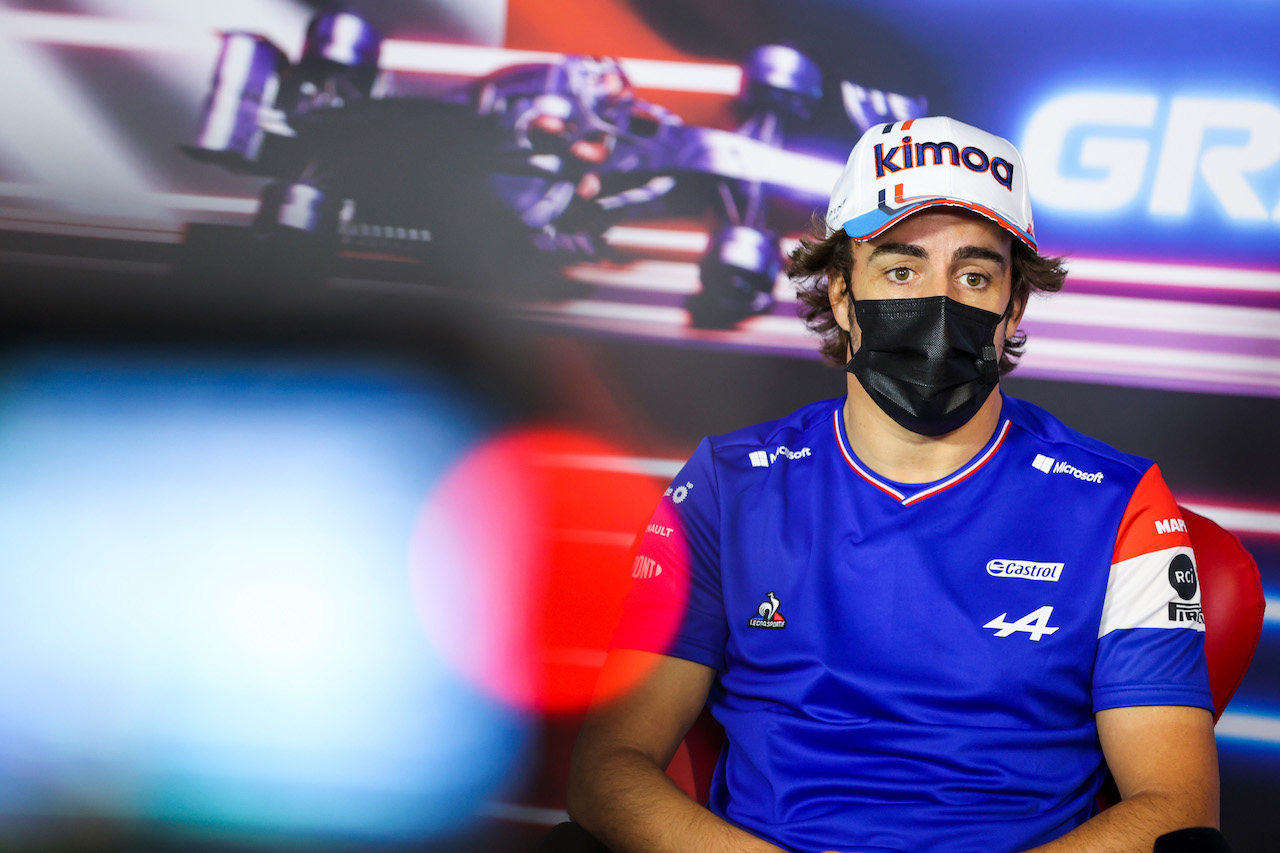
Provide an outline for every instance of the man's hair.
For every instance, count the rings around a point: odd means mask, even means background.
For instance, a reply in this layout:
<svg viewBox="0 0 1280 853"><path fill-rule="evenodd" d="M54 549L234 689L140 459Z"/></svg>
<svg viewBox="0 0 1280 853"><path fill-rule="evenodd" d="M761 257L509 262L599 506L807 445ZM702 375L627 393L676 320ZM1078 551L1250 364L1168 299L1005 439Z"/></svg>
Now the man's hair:
<svg viewBox="0 0 1280 853"><path fill-rule="evenodd" d="M831 232L823 220L816 216L810 233L789 255L788 277L795 283L799 303L798 312L807 327L821 337L820 353L832 364L845 364L851 336L836 322L828 286L833 277L839 277L848 288L853 272L853 240L842 230ZM1067 274L1061 257L1044 257L1015 237L1012 241L1012 284L1010 305L1025 304L1033 293L1054 293L1061 289ZM1006 341L1000 363L1000 374L1004 375L1013 369L1023 352L1027 335L1020 331Z"/></svg>

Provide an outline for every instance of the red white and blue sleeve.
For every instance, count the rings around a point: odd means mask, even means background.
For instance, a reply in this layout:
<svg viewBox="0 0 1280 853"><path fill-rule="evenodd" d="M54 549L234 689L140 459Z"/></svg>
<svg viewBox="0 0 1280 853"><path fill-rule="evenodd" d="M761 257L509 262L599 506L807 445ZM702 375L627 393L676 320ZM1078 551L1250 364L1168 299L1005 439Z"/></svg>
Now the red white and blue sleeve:
<svg viewBox="0 0 1280 853"><path fill-rule="evenodd" d="M720 527L720 499L710 440L704 439L668 488L643 533L631 571L632 580L622 616L610 648L638 649L691 660L719 670L723 668L728 629L722 598L719 557Z"/></svg>
<svg viewBox="0 0 1280 853"><path fill-rule="evenodd" d="M1213 708L1204 653L1204 625L1195 559L1187 529L1175 501L1155 464L1150 467L1137 485L1118 528L1100 623L1093 681L1093 711L1130 706L1177 705Z"/></svg>

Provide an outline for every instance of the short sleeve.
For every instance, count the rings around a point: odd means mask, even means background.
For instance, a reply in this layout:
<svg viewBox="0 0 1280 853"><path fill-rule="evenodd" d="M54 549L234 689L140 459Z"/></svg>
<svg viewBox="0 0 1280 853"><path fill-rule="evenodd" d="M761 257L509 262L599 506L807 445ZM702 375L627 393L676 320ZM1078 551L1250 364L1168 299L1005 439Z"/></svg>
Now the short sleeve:
<svg viewBox="0 0 1280 853"><path fill-rule="evenodd" d="M1213 709L1204 651L1204 625L1195 560L1185 522L1156 465L1144 474L1131 498L1118 529L1099 628L1093 683L1094 712L1117 707L1148 705L1185 705Z"/></svg>
<svg viewBox="0 0 1280 853"><path fill-rule="evenodd" d="M720 502L710 440L704 439L668 488L641 537L631 573L632 579L621 620L612 640L611 648L634 649L675 656L722 670L728 631L722 600L719 558Z"/></svg>

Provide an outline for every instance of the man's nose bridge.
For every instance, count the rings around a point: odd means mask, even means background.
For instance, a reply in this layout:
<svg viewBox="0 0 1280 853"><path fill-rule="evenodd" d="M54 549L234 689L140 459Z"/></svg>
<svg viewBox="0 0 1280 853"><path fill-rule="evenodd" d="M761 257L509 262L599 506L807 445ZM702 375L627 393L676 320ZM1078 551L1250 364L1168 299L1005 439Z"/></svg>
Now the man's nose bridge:
<svg viewBox="0 0 1280 853"><path fill-rule="evenodd" d="M923 278L923 296L943 296L950 295L950 277L947 271L934 269L927 272Z"/></svg>

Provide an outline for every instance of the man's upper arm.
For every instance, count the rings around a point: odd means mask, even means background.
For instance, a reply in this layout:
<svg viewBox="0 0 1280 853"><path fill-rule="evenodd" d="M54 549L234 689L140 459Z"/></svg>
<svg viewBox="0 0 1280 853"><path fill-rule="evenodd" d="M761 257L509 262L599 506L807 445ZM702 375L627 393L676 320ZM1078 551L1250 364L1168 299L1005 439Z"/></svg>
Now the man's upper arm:
<svg viewBox="0 0 1280 853"><path fill-rule="evenodd" d="M635 750L648 757L661 769L667 766L683 738L703 708L715 676L715 669L684 659L642 651L615 649L609 653L599 678L596 701L583 723L574 756L575 774L605 751L617 749Z"/></svg>
<svg viewBox="0 0 1280 853"><path fill-rule="evenodd" d="M1123 800L1146 795L1171 798L1185 826L1219 826L1219 782L1212 714L1205 709L1185 706L1132 706L1099 711L1096 716L1098 734L1105 758Z"/></svg>
<svg viewBox="0 0 1280 853"><path fill-rule="evenodd" d="M1094 711L1131 706L1194 706L1213 709L1204 652L1204 629L1200 590L1192 544L1175 501L1156 466L1152 465L1136 485L1117 531L1099 627L1093 679Z"/></svg>

